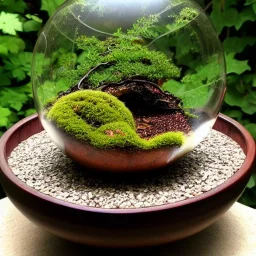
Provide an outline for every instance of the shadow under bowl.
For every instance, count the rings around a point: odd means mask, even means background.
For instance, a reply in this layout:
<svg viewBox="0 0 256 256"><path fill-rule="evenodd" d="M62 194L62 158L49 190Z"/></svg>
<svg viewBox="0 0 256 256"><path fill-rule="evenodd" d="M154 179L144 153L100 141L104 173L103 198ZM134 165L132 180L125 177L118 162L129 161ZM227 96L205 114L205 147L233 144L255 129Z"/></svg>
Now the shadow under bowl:
<svg viewBox="0 0 256 256"><path fill-rule="evenodd" d="M221 114L220 114L213 128L227 135L239 144L243 150L246 156L245 161L239 170L228 180L217 187L196 197L173 203L152 207L133 209L108 209L89 207L74 204L57 199L39 192L24 183L14 175L8 164L7 160L12 151L17 145L31 136L43 130L37 114L22 120L8 130L0 140L0 180L7 195L16 207L29 219L36 224L56 235L65 239L75 242L97 246L118 247L133 247L155 245L175 241L192 235L202 230L210 225L232 206L233 203L239 198L249 179L253 168L253 164L255 157L255 144L253 139L244 127L235 121Z"/></svg>

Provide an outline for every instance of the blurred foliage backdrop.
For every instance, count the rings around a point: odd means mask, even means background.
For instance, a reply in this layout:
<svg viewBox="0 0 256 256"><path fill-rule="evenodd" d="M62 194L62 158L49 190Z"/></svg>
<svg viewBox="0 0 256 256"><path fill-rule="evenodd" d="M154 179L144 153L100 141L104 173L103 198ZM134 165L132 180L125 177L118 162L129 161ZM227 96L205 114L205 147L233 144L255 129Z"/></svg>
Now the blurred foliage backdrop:
<svg viewBox="0 0 256 256"><path fill-rule="evenodd" d="M31 114L35 113L31 89L30 76L32 53L34 45L40 30L48 19L54 12L65 0L0 0L0 136L10 127L21 119ZM223 113L235 119L246 127L256 140L256 28L256 0L197 0L203 9L209 16L216 29L223 44L226 58L227 72L227 83L228 89L222 109ZM252 207L256 208L256 175L253 175L250 180L242 196L239 200L243 203ZM0 186L0 198L5 196Z"/></svg>

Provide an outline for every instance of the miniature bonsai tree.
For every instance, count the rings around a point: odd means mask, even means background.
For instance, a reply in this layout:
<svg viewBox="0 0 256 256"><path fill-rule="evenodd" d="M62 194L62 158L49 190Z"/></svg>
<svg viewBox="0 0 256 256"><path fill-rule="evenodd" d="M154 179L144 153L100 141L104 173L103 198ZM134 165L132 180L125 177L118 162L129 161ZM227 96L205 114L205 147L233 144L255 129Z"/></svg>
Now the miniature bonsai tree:
<svg viewBox="0 0 256 256"><path fill-rule="evenodd" d="M79 61L81 63L76 70L69 71L63 75L69 78L71 84L79 81L78 86L85 89L98 87L110 83L119 83L122 81L136 77L140 77L151 81L160 84L166 80L172 78L176 78L180 76L180 69L170 61L164 53L149 49L143 45L143 39L136 37L127 35L123 35L119 32L120 36L108 38L104 41L101 41L95 37L90 37L90 38L83 36L77 39L76 42L78 49L83 51L83 53L80 57Z"/></svg>

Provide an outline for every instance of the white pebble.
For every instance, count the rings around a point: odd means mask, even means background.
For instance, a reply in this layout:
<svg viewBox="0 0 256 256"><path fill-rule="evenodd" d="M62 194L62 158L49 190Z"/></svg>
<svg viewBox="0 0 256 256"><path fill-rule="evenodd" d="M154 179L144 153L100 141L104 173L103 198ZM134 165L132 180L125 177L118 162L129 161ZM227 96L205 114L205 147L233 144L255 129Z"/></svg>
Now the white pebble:
<svg viewBox="0 0 256 256"><path fill-rule="evenodd" d="M48 137L45 131L32 136L28 139L20 143L12 152L8 160L10 166L17 177L31 187L47 195L66 201L77 204L93 207L110 208L137 208L155 206L175 202L196 196L208 191L224 182L236 172L244 162L245 156L241 148L233 140L219 132L212 130L208 137L194 149L165 172L155 172L147 174L141 179L128 182L119 180L121 179L106 181L100 175L92 175L81 170L54 145Z"/></svg>

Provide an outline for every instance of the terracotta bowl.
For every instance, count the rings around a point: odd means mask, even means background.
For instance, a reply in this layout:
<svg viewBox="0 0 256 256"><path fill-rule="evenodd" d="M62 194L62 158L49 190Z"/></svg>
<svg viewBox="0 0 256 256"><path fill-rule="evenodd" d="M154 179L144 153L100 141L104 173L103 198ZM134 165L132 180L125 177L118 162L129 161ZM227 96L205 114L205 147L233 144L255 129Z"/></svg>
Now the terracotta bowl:
<svg viewBox="0 0 256 256"><path fill-rule="evenodd" d="M41 193L21 182L12 172L7 162L7 158L15 147L22 141L39 132L43 129L36 114L19 122L6 132L0 141L0 166L2 171L0 173L1 182L7 195L17 208L31 221L52 233L58 236L75 242L99 246L122 247L130 247L154 245L165 243L181 239L196 233L202 230L211 224L219 217L230 208L233 203L238 199L246 185L252 172L255 155L255 145L253 140L249 133L239 124L226 116L220 115L217 120L214 129L219 131L227 135L237 142L242 148L246 156L246 160L239 170L232 177L222 184L214 189L193 198L178 202L160 206L134 209L105 209L81 206L56 199Z"/></svg>

